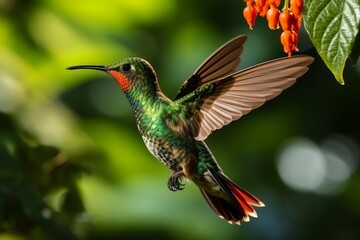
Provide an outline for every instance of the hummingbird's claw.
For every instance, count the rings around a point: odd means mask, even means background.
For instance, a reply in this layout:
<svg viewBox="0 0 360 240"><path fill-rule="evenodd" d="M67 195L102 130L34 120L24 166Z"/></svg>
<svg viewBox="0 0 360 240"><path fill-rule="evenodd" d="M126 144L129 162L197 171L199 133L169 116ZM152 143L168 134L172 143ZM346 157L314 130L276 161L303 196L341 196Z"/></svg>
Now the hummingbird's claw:
<svg viewBox="0 0 360 240"><path fill-rule="evenodd" d="M174 172L171 176L170 176L168 180L168 184L167 184L170 191L175 191L182 190L184 189L184 185L185 184L181 183L181 177L185 175L184 174L182 170Z"/></svg>

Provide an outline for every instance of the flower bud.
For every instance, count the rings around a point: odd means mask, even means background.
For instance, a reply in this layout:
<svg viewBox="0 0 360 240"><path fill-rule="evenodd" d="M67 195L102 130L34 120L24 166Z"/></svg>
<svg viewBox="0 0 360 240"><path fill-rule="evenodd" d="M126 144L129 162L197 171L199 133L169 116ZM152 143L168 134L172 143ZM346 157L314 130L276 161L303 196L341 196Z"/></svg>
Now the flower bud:
<svg viewBox="0 0 360 240"><path fill-rule="evenodd" d="M267 10L266 16L268 23L269 28L272 30L278 29L279 27L279 21L280 11L276 8L271 7L268 11Z"/></svg>
<svg viewBox="0 0 360 240"><path fill-rule="evenodd" d="M283 10L280 15L279 17L279 21L281 26L284 31L287 30L291 30L291 26L293 25L294 20L294 16L292 12L287 10Z"/></svg>
<svg viewBox="0 0 360 240"><path fill-rule="evenodd" d="M250 29L252 29L255 23L256 18L258 14L258 13L254 6L252 5L248 5L243 11L243 15L246 20L248 24Z"/></svg>

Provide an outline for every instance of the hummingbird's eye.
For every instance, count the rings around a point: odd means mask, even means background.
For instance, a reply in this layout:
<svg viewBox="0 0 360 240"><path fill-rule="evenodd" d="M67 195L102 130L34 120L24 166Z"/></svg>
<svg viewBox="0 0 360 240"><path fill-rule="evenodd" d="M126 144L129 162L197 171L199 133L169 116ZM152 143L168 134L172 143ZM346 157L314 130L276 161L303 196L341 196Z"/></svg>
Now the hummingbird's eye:
<svg viewBox="0 0 360 240"><path fill-rule="evenodd" d="M131 70L131 65L129 64L124 64L122 67L122 71L127 72L130 70Z"/></svg>

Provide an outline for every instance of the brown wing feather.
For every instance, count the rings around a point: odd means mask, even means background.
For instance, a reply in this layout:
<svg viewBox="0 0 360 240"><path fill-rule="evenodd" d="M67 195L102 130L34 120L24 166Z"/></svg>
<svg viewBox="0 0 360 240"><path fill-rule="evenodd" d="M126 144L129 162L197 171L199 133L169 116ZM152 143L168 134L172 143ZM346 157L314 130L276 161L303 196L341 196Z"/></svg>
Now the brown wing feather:
<svg viewBox="0 0 360 240"><path fill-rule="evenodd" d="M265 101L272 99L294 83L298 77L302 76L308 69L308 66L314 59L308 56L294 56L290 58L285 57L263 63L232 74L226 77L210 83L215 86L215 90L211 93L202 97L197 101L200 106L200 111L195 112L191 122L187 123L191 125L189 129L193 138L197 140L205 140L211 132L224 126L237 119L265 103Z"/></svg>
<svg viewBox="0 0 360 240"><path fill-rule="evenodd" d="M244 34L233 39L226 43L205 60L201 65L194 73L182 86L180 90L174 100L178 99L184 96L198 88L203 85L218 79L235 72L235 68L239 65L240 61L240 56L243 50L243 45L247 38Z"/></svg>

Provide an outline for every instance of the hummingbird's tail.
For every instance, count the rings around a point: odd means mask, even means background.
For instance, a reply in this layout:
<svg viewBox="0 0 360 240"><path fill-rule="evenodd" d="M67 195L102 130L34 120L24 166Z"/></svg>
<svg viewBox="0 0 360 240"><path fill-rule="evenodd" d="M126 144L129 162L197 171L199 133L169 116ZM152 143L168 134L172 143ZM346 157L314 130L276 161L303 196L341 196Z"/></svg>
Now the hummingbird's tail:
<svg viewBox="0 0 360 240"><path fill-rule="evenodd" d="M234 223L240 225L240 221L244 221L246 222L250 221L249 216L253 217L257 217L257 214L253 206L260 207L265 206L261 201L251 194L237 185L231 180L227 177L221 173L217 171L209 171L219 186L227 196L230 201L228 201L220 197L210 194L203 189L199 188L207 202L216 214L218 214L220 218L222 218L232 224Z"/></svg>

